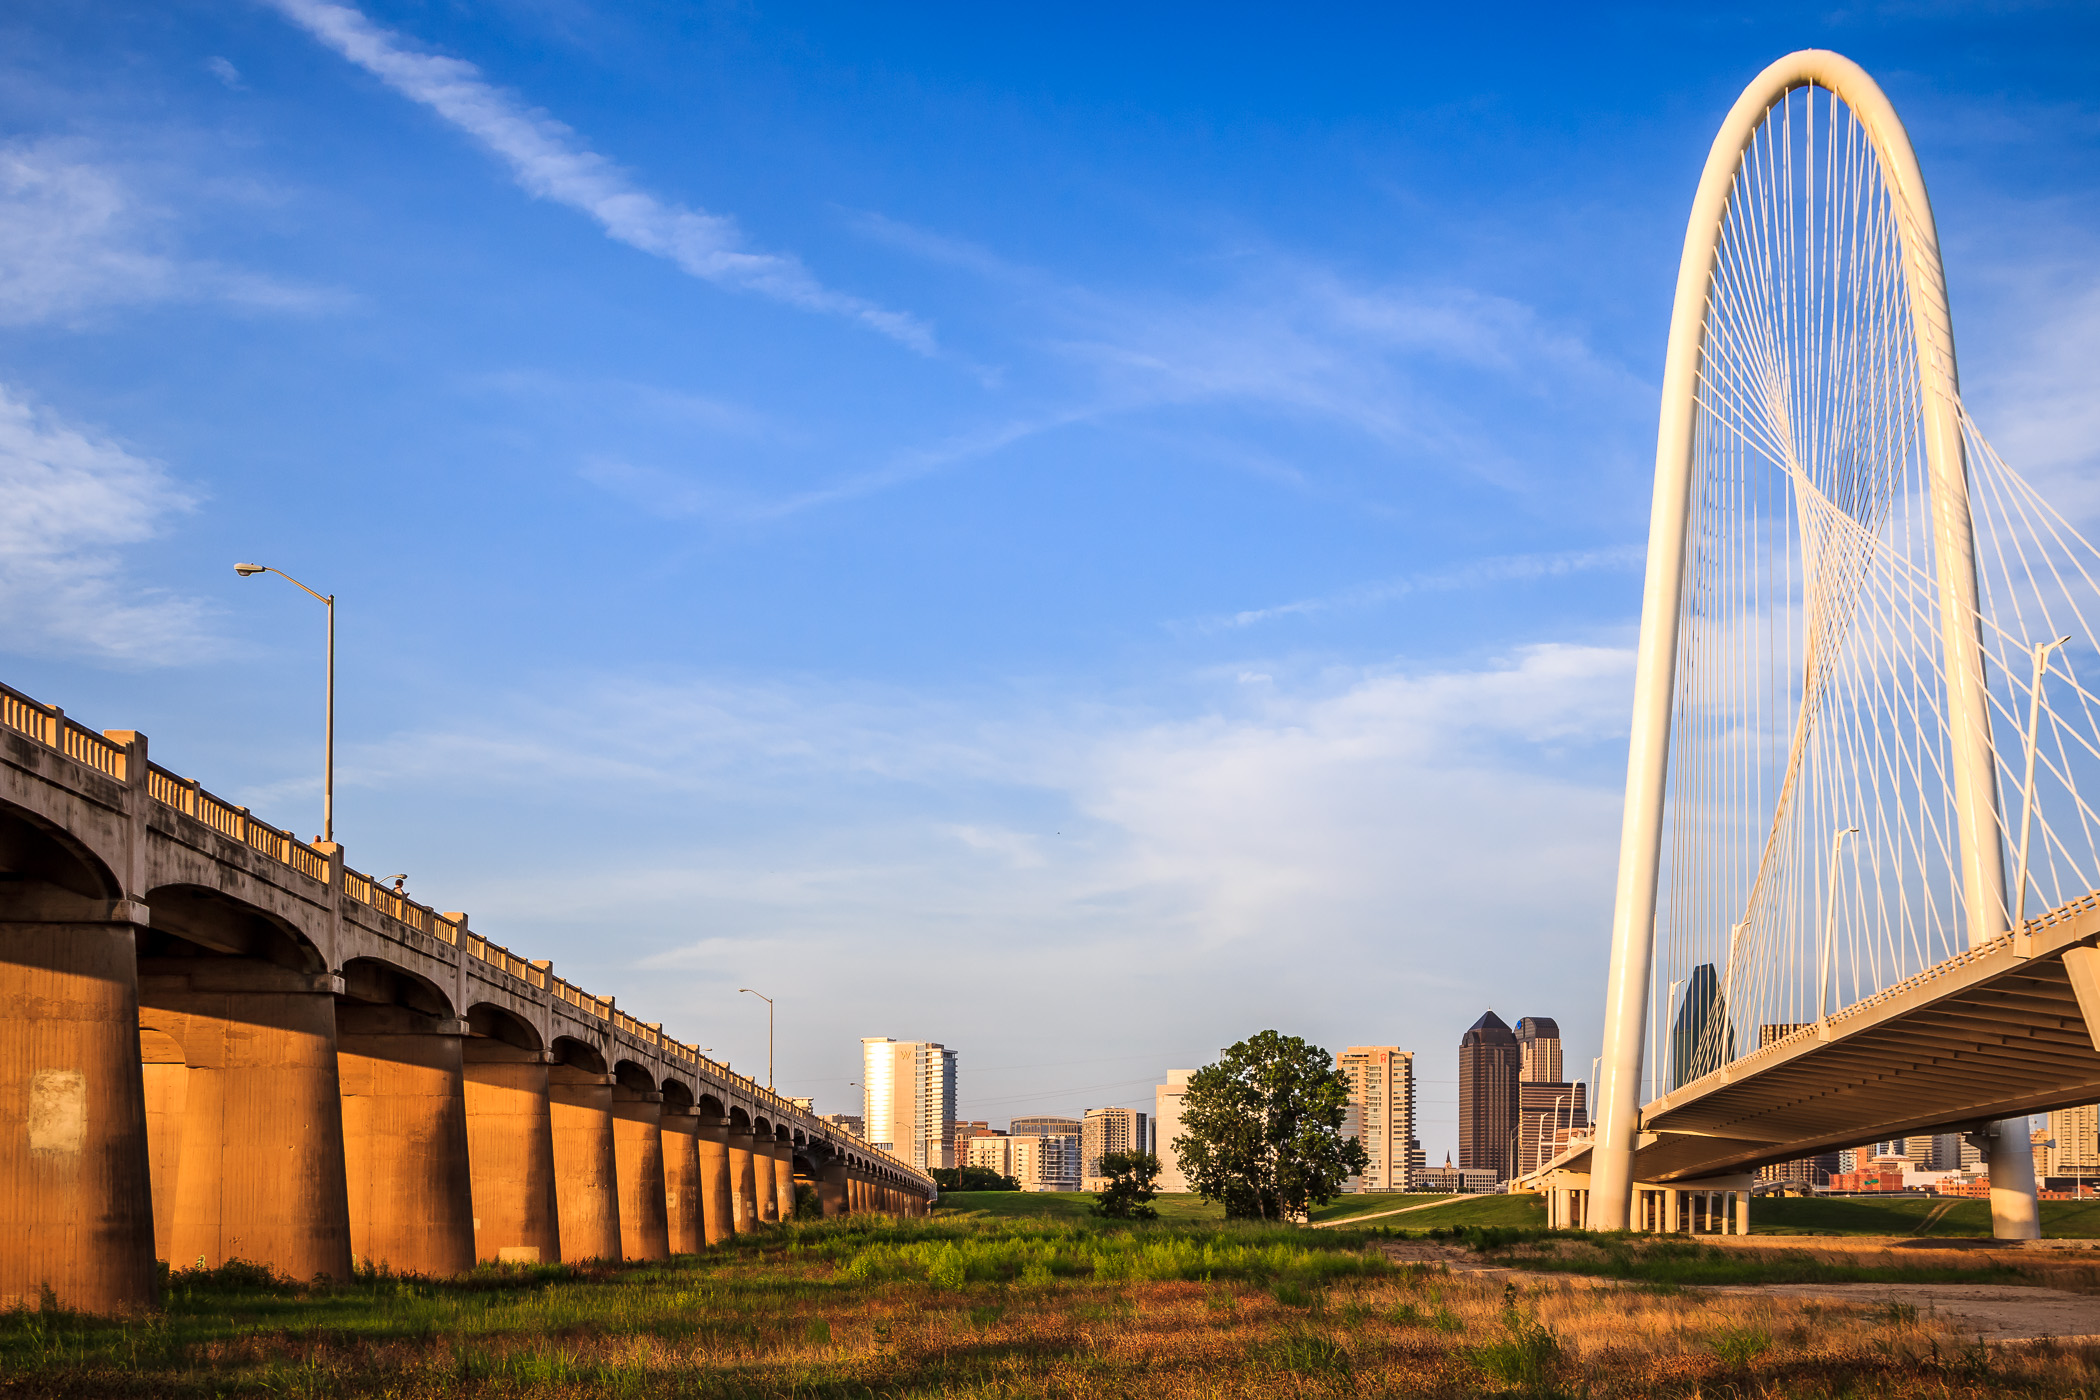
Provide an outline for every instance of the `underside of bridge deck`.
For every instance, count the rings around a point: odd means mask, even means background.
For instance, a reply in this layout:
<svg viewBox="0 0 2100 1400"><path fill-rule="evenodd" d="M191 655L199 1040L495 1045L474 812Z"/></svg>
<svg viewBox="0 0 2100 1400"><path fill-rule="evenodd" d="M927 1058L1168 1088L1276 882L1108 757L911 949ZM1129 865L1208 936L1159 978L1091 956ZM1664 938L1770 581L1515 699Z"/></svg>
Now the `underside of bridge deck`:
<svg viewBox="0 0 2100 1400"><path fill-rule="evenodd" d="M2100 1054L2089 1026L2100 1026L2100 1005L2081 1004L2082 963L2100 959L2100 892L2094 892L1988 944L1977 947L1706 1075L1645 1106L1634 1176L1651 1183L1693 1179L1919 1133L1978 1129L1996 1120L2100 1101ZM1583 1171L1588 1150L1581 1147L1556 1165Z"/></svg>

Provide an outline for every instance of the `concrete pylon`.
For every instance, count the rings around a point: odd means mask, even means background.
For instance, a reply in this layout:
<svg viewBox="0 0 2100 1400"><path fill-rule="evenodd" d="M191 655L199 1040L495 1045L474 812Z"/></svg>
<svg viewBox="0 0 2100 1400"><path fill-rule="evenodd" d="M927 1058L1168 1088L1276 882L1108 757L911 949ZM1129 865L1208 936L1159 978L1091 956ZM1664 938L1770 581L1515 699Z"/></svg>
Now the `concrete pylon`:
<svg viewBox="0 0 2100 1400"><path fill-rule="evenodd" d="M762 1223L773 1224L780 1222L779 1198L777 1187L777 1166L779 1147L776 1139L761 1136L755 1141L753 1155L754 1178L753 1186L758 1217Z"/></svg>
<svg viewBox="0 0 2100 1400"><path fill-rule="evenodd" d="M824 1218L831 1218L848 1213L846 1165L840 1160L834 1158L823 1165L818 1172L817 1189Z"/></svg>
<svg viewBox="0 0 2100 1400"><path fill-rule="evenodd" d="M729 1120L711 1115L702 1115L696 1119L696 1143L700 1180L699 1190L706 1245L716 1245L734 1234L734 1208L728 1140Z"/></svg>
<svg viewBox="0 0 2100 1400"><path fill-rule="evenodd" d="M732 1201L731 1220L734 1233L741 1234L754 1232L759 1226L753 1171L755 1140L753 1132L748 1128L738 1128L732 1124L726 1132L726 1145Z"/></svg>
<svg viewBox="0 0 2100 1400"><path fill-rule="evenodd" d="M299 1280L350 1277L352 1265L334 1000L337 979L243 958L192 957L142 960L139 965L140 1027L160 1045L179 1047L180 1065L162 1059L154 1076L160 1109L149 1118L149 1143L156 1169L173 1179L155 1183L154 1195L170 1202L163 1236L167 1257L177 1268L245 1259ZM179 1113L168 1107L179 1093Z"/></svg>
<svg viewBox="0 0 2100 1400"><path fill-rule="evenodd" d="M475 1257L483 1262L552 1263L562 1259L549 1096L547 1054L476 1035L463 1043L463 1076L474 1220Z"/></svg>
<svg viewBox="0 0 2100 1400"><path fill-rule="evenodd" d="M660 1127L668 1244L671 1254L697 1254L706 1244L698 1143L699 1111L681 1106L664 1107Z"/></svg>
<svg viewBox="0 0 2100 1400"><path fill-rule="evenodd" d="M0 1105L0 1180L9 1184L0 1197L0 1308L38 1305L46 1288L65 1307L100 1313L136 1312L155 1302L154 1240L146 1112L139 1058L135 930L131 922L10 922L0 923Z"/></svg>
<svg viewBox="0 0 2100 1400"><path fill-rule="evenodd" d="M451 1276L473 1267L475 1247L462 1066L463 1021L421 1014L400 1006L342 1005L336 1011L343 1139L353 1257L400 1273Z"/></svg>
<svg viewBox="0 0 2100 1400"><path fill-rule="evenodd" d="M620 1201L620 1237L623 1256L630 1261L658 1261L670 1257L662 1133L662 1096L659 1091L615 1083L612 1104Z"/></svg>
<svg viewBox="0 0 2100 1400"><path fill-rule="evenodd" d="M795 1211L795 1189L793 1175L793 1145L791 1140L781 1139L776 1141L774 1187L776 1194L776 1207L779 1220L783 1222L793 1221Z"/></svg>
<svg viewBox="0 0 2100 1400"><path fill-rule="evenodd" d="M593 1258L614 1261L621 1259L622 1238L613 1109L613 1077L564 1063L549 1067L549 1100L561 1259L571 1263Z"/></svg>

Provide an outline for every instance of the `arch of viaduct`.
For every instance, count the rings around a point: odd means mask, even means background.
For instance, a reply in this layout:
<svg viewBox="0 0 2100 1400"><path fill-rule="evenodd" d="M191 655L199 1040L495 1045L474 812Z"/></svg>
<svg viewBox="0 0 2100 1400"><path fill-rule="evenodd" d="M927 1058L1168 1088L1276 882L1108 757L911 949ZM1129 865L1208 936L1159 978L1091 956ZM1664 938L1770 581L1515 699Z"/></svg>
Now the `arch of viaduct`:
<svg viewBox="0 0 2100 1400"><path fill-rule="evenodd" d="M555 975L470 931L465 913L439 913L347 867L340 845L303 842L150 762L144 734L87 730L58 711L0 685L0 1308L52 1294L65 1306L107 1313L152 1305L156 1264L253 1260L296 1278L348 1277L356 1261L410 1273L453 1274L481 1261L651 1259L694 1250L793 1214L797 1179L816 1188L824 1212L922 1213L936 1191L931 1178Z"/></svg>

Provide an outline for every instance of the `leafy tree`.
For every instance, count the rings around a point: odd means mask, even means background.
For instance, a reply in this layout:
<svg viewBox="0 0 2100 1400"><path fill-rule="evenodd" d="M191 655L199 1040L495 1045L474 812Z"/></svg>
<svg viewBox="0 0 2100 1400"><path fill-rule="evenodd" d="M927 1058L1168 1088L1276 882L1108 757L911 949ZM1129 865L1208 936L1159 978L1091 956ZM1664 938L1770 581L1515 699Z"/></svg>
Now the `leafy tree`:
<svg viewBox="0 0 2100 1400"><path fill-rule="evenodd" d="M1157 1219L1157 1211L1150 1203L1157 1195L1155 1183L1161 1168L1160 1160L1150 1152L1105 1153L1099 1160L1101 1175L1109 1179L1107 1187L1097 1193L1097 1204L1092 1208L1096 1215L1109 1218L1137 1220Z"/></svg>
<svg viewBox="0 0 2100 1400"><path fill-rule="evenodd" d="M1017 1191L1021 1189L1017 1178L1002 1175L987 1167L971 1165L952 1168L934 1168L930 1171L940 1191Z"/></svg>
<svg viewBox="0 0 2100 1400"><path fill-rule="evenodd" d="M1228 1217L1277 1220L1299 1215L1337 1195L1347 1177L1364 1171L1369 1157L1360 1141L1340 1134L1348 1099L1348 1084L1324 1049L1268 1029L1229 1048L1218 1062L1195 1072L1188 1081L1182 1108L1183 1135L1172 1142L1186 1176L1203 1199L1224 1203Z"/></svg>

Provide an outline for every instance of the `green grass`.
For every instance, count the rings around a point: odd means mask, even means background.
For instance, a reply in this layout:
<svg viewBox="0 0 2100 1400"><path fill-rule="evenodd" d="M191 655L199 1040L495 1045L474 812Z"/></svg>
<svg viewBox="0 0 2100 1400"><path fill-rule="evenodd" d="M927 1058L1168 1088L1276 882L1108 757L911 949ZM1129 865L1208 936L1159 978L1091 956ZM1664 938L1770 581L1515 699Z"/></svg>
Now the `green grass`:
<svg viewBox="0 0 2100 1400"><path fill-rule="evenodd" d="M1837 1197L1833 1198L1760 1197L1751 1203L1751 1233L1777 1235L1914 1235L1921 1238L1989 1237L1991 1233L1988 1201L1974 1199ZM2061 1238L2100 1238L2100 1202L2046 1201L2039 1203L2044 1237ZM1928 1226L1924 1223L1942 1205L1948 1209Z"/></svg>
<svg viewBox="0 0 2100 1400"><path fill-rule="evenodd" d="M1388 1227L1397 1232L1415 1234L1438 1229L1448 1230L1459 1227L1489 1227L1523 1229L1543 1228L1547 1222L1543 1197L1521 1194L1476 1197L1368 1223L1365 1228Z"/></svg>
<svg viewBox="0 0 2100 1400"><path fill-rule="evenodd" d="M1316 1223L1404 1209L1448 1199L1442 1195L1417 1193L1362 1193L1342 1196L1310 1212L1310 1219Z"/></svg>
<svg viewBox="0 0 2100 1400"><path fill-rule="evenodd" d="M1866 1264L1780 1248L1755 1253L1683 1239L1529 1230L1466 1230L1459 1238L1484 1256L1497 1257L1526 1270L1608 1277L1669 1287L1696 1286L1861 1283L1973 1283L2032 1284L2034 1280L2016 1269L1991 1263L1975 1267L1916 1266L1898 1262Z"/></svg>

